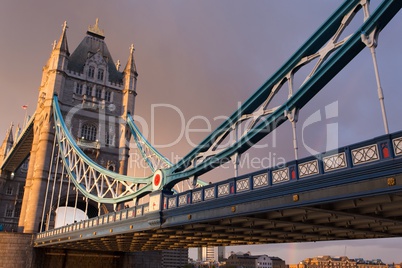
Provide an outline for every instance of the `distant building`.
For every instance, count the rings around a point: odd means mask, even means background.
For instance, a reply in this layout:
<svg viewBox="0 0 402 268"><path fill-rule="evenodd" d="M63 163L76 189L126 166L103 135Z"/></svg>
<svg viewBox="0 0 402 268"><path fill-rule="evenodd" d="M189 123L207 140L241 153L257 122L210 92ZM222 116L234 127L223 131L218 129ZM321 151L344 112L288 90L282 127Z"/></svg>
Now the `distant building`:
<svg viewBox="0 0 402 268"><path fill-rule="evenodd" d="M188 264L188 249L177 249L175 250L149 251L145 252L137 252L129 253L130 256L129 263L126 265L130 267L143 268L172 268L183 267Z"/></svg>
<svg viewBox="0 0 402 268"><path fill-rule="evenodd" d="M354 259L350 259L345 256L338 257L324 256L316 256L318 257L308 258L297 264L290 264L288 268L388 268L388 265L384 263L379 259L374 260Z"/></svg>
<svg viewBox="0 0 402 268"><path fill-rule="evenodd" d="M219 261L223 261L225 258L225 247L223 246L219 247L202 247L198 248L197 253L197 260L203 262Z"/></svg>
<svg viewBox="0 0 402 268"><path fill-rule="evenodd" d="M393 268L402 268L402 263L398 263L400 264L395 264L394 263Z"/></svg>
<svg viewBox="0 0 402 268"><path fill-rule="evenodd" d="M225 260L225 246L219 246L218 249L218 261L221 262Z"/></svg>
<svg viewBox="0 0 402 268"><path fill-rule="evenodd" d="M230 267L254 268L286 268L286 266L285 261L277 257L270 257L267 255L251 255L250 252L244 254L242 253L236 253L232 252L230 256L228 258L226 262L226 265Z"/></svg>

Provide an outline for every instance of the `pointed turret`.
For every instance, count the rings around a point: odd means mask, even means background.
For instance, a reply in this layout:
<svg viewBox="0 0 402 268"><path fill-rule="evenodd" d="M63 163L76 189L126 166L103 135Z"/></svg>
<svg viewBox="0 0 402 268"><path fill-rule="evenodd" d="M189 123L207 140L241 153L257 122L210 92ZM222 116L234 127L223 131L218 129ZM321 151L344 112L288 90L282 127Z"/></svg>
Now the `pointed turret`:
<svg viewBox="0 0 402 268"><path fill-rule="evenodd" d="M14 142L13 135L13 124L11 124L11 125L7 131L6 135L0 148L0 163L2 163L7 155L9 151L12 147Z"/></svg>
<svg viewBox="0 0 402 268"><path fill-rule="evenodd" d="M58 41L53 44L53 49L47 65L48 69L51 70L57 69L58 70L65 71L68 63L68 58L70 54L69 52L67 38L66 31L68 27L66 20L63 24L63 26L62 33Z"/></svg>
<svg viewBox="0 0 402 268"><path fill-rule="evenodd" d="M54 94L61 94L60 90L61 86L64 82L63 72L64 74L67 70L68 63L70 53L69 52L67 40L67 36L66 32L68 27L66 22L64 22L62 27L62 33L58 41L53 43L53 48L50 56L43 70L42 79L38 103L39 107L43 105L46 99L50 103ZM53 71L57 70L57 72Z"/></svg>
<svg viewBox="0 0 402 268"><path fill-rule="evenodd" d="M134 58L134 50L135 52L134 46L135 45L131 44L130 49L130 53L128 61L126 66L124 70L124 74L127 76L131 76L129 77L132 78L136 79L138 76L138 75Z"/></svg>
<svg viewBox="0 0 402 268"><path fill-rule="evenodd" d="M123 81L124 81L122 94L123 92L123 110L122 119L126 120L128 113L134 115L135 100L136 94L137 96L136 89L137 79L138 75L134 59L134 46L133 43L130 47L130 54L127 63L126 67L124 68L123 75L124 76ZM128 142L131 137L131 133L127 129L127 125L122 126L120 140L120 165L119 174L126 174L127 170L127 165L129 153L129 149Z"/></svg>
<svg viewBox="0 0 402 268"><path fill-rule="evenodd" d="M125 114L129 113L133 114L134 112L134 99L136 95L137 95L136 90L137 79L138 75L134 58L134 46L133 43L130 47L130 54L128 59L127 64L123 72L124 76L124 84L123 95L124 93L123 101L126 108L124 112Z"/></svg>
<svg viewBox="0 0 402 268"><path fill-rule="evenodd" d="M63 24L63 28L62 33L59 39L59 40L54 48L54 50L58 51L62 53L64 53L68 56L70 55L68 47L68 45L66 33L66 29L68 28L66 20Z"/></svg>

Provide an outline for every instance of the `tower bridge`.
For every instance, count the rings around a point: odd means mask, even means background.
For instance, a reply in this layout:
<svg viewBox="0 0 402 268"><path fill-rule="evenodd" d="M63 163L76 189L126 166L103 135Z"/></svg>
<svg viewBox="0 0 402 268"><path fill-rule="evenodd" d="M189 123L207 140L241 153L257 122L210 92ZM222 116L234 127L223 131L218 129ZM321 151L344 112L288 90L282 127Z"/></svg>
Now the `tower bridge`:
<svg viewBox="0 0 402 268"><path fill-rule="evenodd" d="M373 11L369 11L369 1L349 0L344 2L302 46L247 100L224 122L178 162L173 163L159 152L143 135L133 119L138 75L134 57L134 46L130 46L126 67L120 72L120 63L115 64L105 42L104 32L99 28L98 21L88 29L85 38L71 54L67 40L67 23L63 25L62 34L53 47L50 57L43 70L36 111L17 140L13 141L11 128L2 146L0 154L1 185L6 185L16 179L24 183L23 197L19 206L18 232L34 235L34 248L115 251L123 252L172 249L206 246L234 245L397 237L402 236L402 132L390 133L375 53L380 33L401 9L402 1L382 1ZM299 111L310 103L314 96L356 56L364 49L370 50L384 127L384 135L351 145L299 159L296 129ZM291 123L293 134L293 147L295 160L245 175L238 175L210 185L202 181L202 176L230 160L236 168L243 154L287 121ZM130 139L135 140L136 148L151 172L151 176L135 177L127 176ZM358 12L362 12L364 18L357 30L347 36L341 35ZM313 67L299 88L294 85L294 76L306 66ZM288 98L278 106L274 106L278 92L288 92ZM85 218L78 218L79 211L84 212ZM187 190L179 186L187 181Z"/></svg>

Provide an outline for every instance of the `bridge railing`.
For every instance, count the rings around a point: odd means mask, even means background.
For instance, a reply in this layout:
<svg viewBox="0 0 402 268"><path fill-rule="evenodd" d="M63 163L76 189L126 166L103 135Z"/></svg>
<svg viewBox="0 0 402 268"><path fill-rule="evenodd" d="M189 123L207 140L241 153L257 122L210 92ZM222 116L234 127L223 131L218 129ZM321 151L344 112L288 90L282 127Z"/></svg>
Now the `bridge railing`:
<svg viewBox="0 0 402 268"><path fill-rule="evenodd" d="M174 195L161 194L162 205L159 209L164 210L176 209L182 207L245 193L263 188L290 183L300 180L306 180L321 175L344 171L355 167L377 163L381 161L391 161L397 157L402 157L402 131L393 134L381 136L370 140L339 148L335 150L313 156L308 157L295 161L291 161L283 165L274 168L266 169L232 178ZM147 203L96 217L37 234L37 239L41 239L69 233L124 221L129 219L138 218L143 216L150 212L149 204Z"/></svg>
<svg viewBox="0 0 402 268"><path fill-rule="evenodd" d="M91 228L123 221L134 218L141 217L149 212L149 203L141 205L123 209L119 211L113 212L96 217L84 220L63 226L50 230L43 232L37 234L37 239L40 239L69 233L82 230L86 230Z"/></svg>
<svg viewBox="0 0 402 268"><path fill-rule="evenodd" d="M340 148L320 154L289 162L279 166L244 175L184 192L176 195L163 195L163 209L172 209L225 197L250 191L265 187L272 187L279 184L290 183L300 180L305 180L317 176L342 171L363 165L367 165L381 161L385 161L402 156L402 132L398 132L393 134L381 136L376 138Z"/></svg>

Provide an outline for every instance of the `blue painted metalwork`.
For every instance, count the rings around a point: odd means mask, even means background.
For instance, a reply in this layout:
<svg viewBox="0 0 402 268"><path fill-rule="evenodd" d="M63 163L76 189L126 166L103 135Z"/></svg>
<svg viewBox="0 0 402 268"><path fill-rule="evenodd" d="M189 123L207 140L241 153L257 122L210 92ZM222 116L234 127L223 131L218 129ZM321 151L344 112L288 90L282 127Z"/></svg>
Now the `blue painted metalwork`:
<svg viewBox="0 0 402 268"><path fill-rule="evenodd" d="M130 129L134 139L143 159L144 159L153 173L160 169L168 169L174 165L165 157L154 147L150 144L148 140L144 137L132 118L131 114L127 114L127 123ZM195 186L200 187L208 184L200 179L198 179Z"/></svg>
<svg viewBox="0 0 402 268"><path fill-rule="evenodd" d="M283 105L268 114L265 118L259 117L259 122L248 132L241 137L239 141L206 159L202 162L190 167L204 153L213 149L215 142L229 134L243 118L252 113L262 105L270 95L275 95L278 86L285 82L286 76L290 73L295 72L303 58L316 52L336 34L345 16L362 8L359 0L347 0L341 6L286 63L222 124L179 162L167 171L166 189L180 181L193 176L198 176L222 164L236 154L241 154L271 132L288 119L286 115L293 110L299 110L310 100L345 66L366 46L361 40L362 35L368 36L374 31L380 32L393 17L402 8L402 1L383 1L374 12L353 35L348 38L316 71Z"/></svg>
<svg viewBox="0 0 402 268"><path fill-rule="evenodd" d="M143 158L147 163L152 172L154 172L159 169L164 168L170 168L173 164L165 157L155 148L154 148L142 134L136 125L133 118L132 118L131 114L127 114L127 123L130 129L137 146Z"/></svg>
<svg viewBox="0 0 402 268"><path fill-rule="evenodd" d="M56 132L64 164L71 179L77 188L87 197L101 203L117 203L145 195L153 190L171 190L177 183L190 177L197 177L235 156L244 152L288 119L288 114L299 110L307 103L343 68L366 46L361 38L379 33L402 7L402 1L392 1L384 0L355 33L336 44L331 56L327 55L303 84L284 104L275 109L267 110L268 103L288 77L305 63L305 58L320 51L323 45L344 29L339 26L346 17L360 9L367 1L347 0L301 48L228 119L179 162L173 165L156 150L142 135L129 114L127 121L143 157L149 165L152 171L160 174L145 178L133 178L114 173L98 165L83 153L70 135L64 122L55 95L53 104ZM316 193L322 190L332 191L333 196L318 195L314 200L300 201L299 206L344 200L350 200L357 196L362 197L400 192L402 188L400 181L396 182L394 174L402 174L402 132L398 132L302 159L289 162L283 165L236 177L174 195L164 191L152 193L157 201L152 209L149 204L129 208L71 225L38 234L35 240L44 243L58 243L51 239L63 236L67 242L66 237L75 232L75 239L79 240L77 232L82 231L88 233L88 229L105 224L104 228L98 228L105 237L109 226L125 227L125 232L140 231L154 228L168 228L172 226L183 226L190 221L197 223L216 217L233 217L233 210L220 215L204 213L210 209L215 209L226 206L246 206L253 202L261 202L254 207L256 213L295 207L294 203L281 201L283 196L297 195L301 193ZM231 131L236 131L237 125L248 119L254 120L250 129L240 139L221 151L215 150L217 146ZM364 186L370 186L370 189L355 187L357 191L347 194L335 191L332 187L348 187L357 183ZM98 189L96 183L104 181L109 184L106 194ZM278 203L267 208L263 202L269 202L274 198L280 199ZM138 226L131 226L129 231L126 223L133 218ZM199 219L192 219L191 214L183 218L187 212L198 214ZM389 177L388 183L378 187L378 182ZM151 161L148 151L156 156L157 162ZM127 189L121 194L116 190L122 185ZM135 184L144 186L139 189L132 189ZM157 187L152 188L152 184L157 179ZM93 175L81 174L85 170ZM97 191L102 194L93 194L95 187ZM94 183L87 183L93 179ZM251 213L248 207L246 212Z"/></svg>
<svg viewBox="0 0 402 268"><path fill-rule="evenodd" d="M402 157L402 130L390 135L386 135L340 148L313 156L310 156L303 159L291 161L280 166L262 170L248 174L218 182L199 189L195 189L176 195L168 195L164 194L163 205L163 209L167 210L193 204L209 201L226 197L264 189L276 189L270 192L274 195L285 195L287 191L297 185L300 187L300 181L306 181L307 186L304 190L308 191L317 189L318 181L322 182L326 180L326 188L348 182L364 180L377 176L388 176L402 172L402 167L398 164ZM292 169L295 168L294 176L292 176ZM183 197L186 202L178 201ZM227 191L221 189L227 187ZM394 166L391 169L387 166Z"/></svg>
<svg viewBox="0 0 402 268"><path fill-rule="evenodd" d="M185 214L181 209L186 209L192 213L200 211L207 211L218 206L227 206L276 197L280 197L297 193L308 192L356 182L369 181L373 179L402 173L402 131L379 137L347 146L328 152L287 163L283 166L262 170L223 181L175 195L161 193L162 206L161 211L165 218ZM147 203L90 219L37 234L36 241L52 241L54 237L60 236L69 237L72 233L89 230L105 226L105 230L109 230L109 226L125 222L144 219L148 215L155 215L155 211L151 212ZM276 171L284 169L289 171L294 165L298 168L313 161L317 161L317 167L312 169L315 173L304 176L301 172L294 178L275 183L272 174ZM339 168L325 169L325 159L345 153L345 160L346 166ZM360 191L360 196L371 196L382 191L397 192L401 190L402 185L390 187L377 187L374 192L366 192L365 188ZM371 153L370 148L376 147L380 148L383 143L389 145L389 154L378 151ZM363 162L349 165L357 155L362 156ZM146 229L143 225L138 224L129 231L142 231ZM291 205L282 203L280 209ZM208 213L206 217L212 217ZM182 224L176 221L176 225ZM327 201L323 199L317 201ZM267 209L277 209L272 207ZM183 221L188 222L187 218Z"/></svg>
<svg viewBox="0 0 402 268"><path fill-rule="evenodd" d="M79 191L85 196L99 203L108 203L115 204L126 201L132 200L136 197L140 197L147 194L152 191L152 176L147 178L135 178L119 174L111 171L101 166L88 157L79 147L69 132L61 113L58 102L58 97L55 95L53 99L53 112L55 123L55 129L62 160L71 180ZM120 186L125 188L122 193L118 190Z"/></svg>
<svg viewBox="0 0 402 268"><path fill-rule="evenodd" d="M337 39L344 28L344 20L360 9L367 2L358 0L348 0L343 3L303 46L243 104L222 124L179 162L173 165L154 148L143 136L135 125L132 117L128 115L127 122L143 157L147 162L153 172L161 170L162 177L158 176L158 185L152 188L153 175L147 178L132 178L114 173L101 167L84 154L75 143L64 123L58 105L56 96L54 100L54 111L60 147L65 153L63 160L66 166L71 166L71 158L68 154L72 151L89 167L100 174L111 178L118 183L124 184L127 191L123 194L119 194L115 190L109 189L110 198L100 197L86 192L94 186L82 188L76 173L68 169L69 174L80 191L86 196L98 202L115 203L132 199L162 188L170 190L179 182L191 178L195 178L231 159L231 158L244 152L288 119L288 114L299 110L307 103L345 66L365 47L362 36L368 36L374 32L379 33L402 7L402 1L383 1L355 33L334 45L331 57L326 56L304 83L287 101L278 108L267 110L267 105L290 76L306 63L306 58L320 51L322 47L332 39ZM294 164L290 169L279 169L271 171L267 176L267 182L271 185L294 179L301 172ZM246 120L252 120L251 128L242 135L240 139L220 151L216 150L222 140L233 131L237 131L237 126ZM316 170L345 168L341 166L332 166L333 161L341 159L342 155L326 159L326 166L313 162L305 164L302 170L309 170L302 176L313 176ZM131 184L146 184L140 189L133 190ZM156 162L152 161L148 151L155 156ZM221 194L228 190L221 188ZM258 187L258 183L250 188Z"/></svg>

